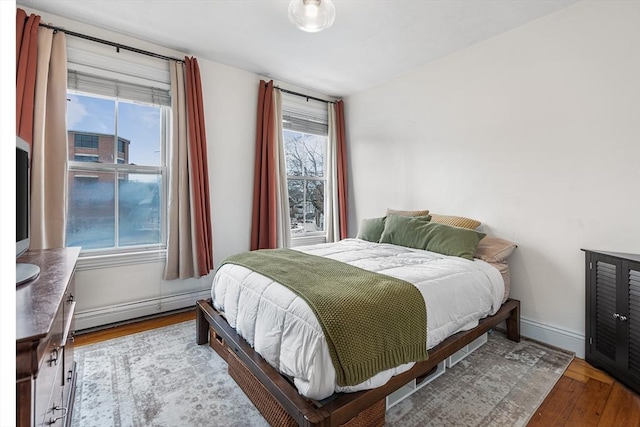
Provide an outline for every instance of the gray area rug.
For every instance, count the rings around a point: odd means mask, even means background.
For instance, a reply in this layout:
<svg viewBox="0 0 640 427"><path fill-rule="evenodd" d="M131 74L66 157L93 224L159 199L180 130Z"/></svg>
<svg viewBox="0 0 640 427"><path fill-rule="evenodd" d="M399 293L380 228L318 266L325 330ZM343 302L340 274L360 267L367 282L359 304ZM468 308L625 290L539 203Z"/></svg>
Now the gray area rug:
<svg viewBox="0 0 640 427"><path fill-rule="evenodd" d="M227 373L226 364L208 345L198 346L195 342L195 321L183 323L76 348L75 355L78 366L78 384L72 423L72 427L145 426L267 426L266 421ZM501 332L493 332L486 344L431 383L386 412L387 426L524 426L559 378L573 358L573 354L555 349L524 339L519 343L510 342Z"/></svg>

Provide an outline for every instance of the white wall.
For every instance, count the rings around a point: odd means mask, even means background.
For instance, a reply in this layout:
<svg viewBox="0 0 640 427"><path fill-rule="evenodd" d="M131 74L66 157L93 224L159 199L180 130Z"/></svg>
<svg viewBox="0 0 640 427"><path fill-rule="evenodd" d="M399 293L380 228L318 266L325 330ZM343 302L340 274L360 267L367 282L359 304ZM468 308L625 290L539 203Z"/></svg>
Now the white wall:
<svg viewBox="0 0 640 427"><path fill-rule="evenodd" d="M217 266L226 256L249 249L253 183L256 105L260 76L204 59L198 58L201 75L206 124L213 232L214 236L214 260ZM105 268L88 268L80 266L76 272L77 328L80 329L195 304L195 299L208 296L211 284L211 275L198 279L167 281L162 280L164 261ZM23 7L25 11L42 16L42 21L74 31L165 55L181 58L190 52L179 52L53 15ZM135 55L122 50L121 55Z"/></svg>
<svg viewBox="0 0 640 427"><path fill-rule="evenodd" d="M426 208L436 213L468 216L483 221L483 231L515 241L519 246L512 258L512 297L522 301L523 333L584 355L585 309L584 255L581 248L640 253L640 19L640 3L623 1L596 2L584 1L453 54L345 100L350 178L350 235L355 235L359 219L384 215L385 208Z"/></svg>

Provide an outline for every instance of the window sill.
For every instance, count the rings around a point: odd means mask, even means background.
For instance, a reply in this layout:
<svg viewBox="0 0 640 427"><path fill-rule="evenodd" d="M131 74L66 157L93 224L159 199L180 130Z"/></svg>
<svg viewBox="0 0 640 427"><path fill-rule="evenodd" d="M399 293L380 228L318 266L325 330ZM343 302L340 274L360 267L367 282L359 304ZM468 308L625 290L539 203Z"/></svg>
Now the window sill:
<svg viewBox="0 0 640 427"><path fill-rule="evenodd" d="M166 258L166 249L159 249L154 250L134 252L93 255L89 254L80 256L77 263L77 270L79 271L105 268L148 263L165 262Z"/></svg>

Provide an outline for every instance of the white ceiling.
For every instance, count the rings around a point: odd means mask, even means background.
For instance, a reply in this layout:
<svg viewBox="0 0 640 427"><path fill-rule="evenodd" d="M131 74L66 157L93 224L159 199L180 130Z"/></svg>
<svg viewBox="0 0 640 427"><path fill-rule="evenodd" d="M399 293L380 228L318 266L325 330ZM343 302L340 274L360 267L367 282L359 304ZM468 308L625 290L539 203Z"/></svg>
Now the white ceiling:
<svg viewBox="0 0 640 427"><path fill-rule="evenodd" d="M18 0L16 4L58 15L168 47L200 58L204 58L316 91L327 95L346 96L378 84L433 60L511 29L572 4L578 0L335 0L336 20L332 27L320 33L304 33L287 20L288 0L94 0L90 1L68 0Z"/></svg>

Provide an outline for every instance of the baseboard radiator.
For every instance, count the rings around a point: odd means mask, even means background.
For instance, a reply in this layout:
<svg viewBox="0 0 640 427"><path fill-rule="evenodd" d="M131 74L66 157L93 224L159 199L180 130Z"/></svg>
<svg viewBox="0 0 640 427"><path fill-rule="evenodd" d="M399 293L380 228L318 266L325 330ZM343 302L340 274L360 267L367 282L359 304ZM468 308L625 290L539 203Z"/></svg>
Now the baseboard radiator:
<svg viewBox="0 0 640 427"><path fill-rule="evenodd" d="M186 293L149 299L145 300L77 312L76 317L76 331L81 333L83 331L142 317L149 316L195 306L197 300L210 298L210 290L199 291Z"/></svg>

